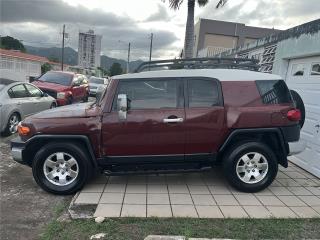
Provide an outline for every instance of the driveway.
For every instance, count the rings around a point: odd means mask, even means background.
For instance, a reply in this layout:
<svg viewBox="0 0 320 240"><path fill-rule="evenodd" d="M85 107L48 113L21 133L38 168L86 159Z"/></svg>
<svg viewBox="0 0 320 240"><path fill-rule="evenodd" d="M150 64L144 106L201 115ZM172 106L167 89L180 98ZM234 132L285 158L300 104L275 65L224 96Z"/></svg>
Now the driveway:
<svg viewBox="0 0 320 240"><path fill-rule="evenodd" d="M1 226L0 231L1 240L10 239L35 239L39 238L39 232L52 218L54 209L58 206L67 202L71 197L62 197L49 194L40 189L32 178L32 172L30 168L14 162L10 155L9 140L14 137L0 138L0 139L0 164L1 186L1 191L0 195L1 203L0 222Z"/></svg>
<svg viewBox="0 0 320 240"><path fill-rule="evenodd" d="M79 216L83 218L83 212L88 205L88 209L93 209L90 216L97 217L171 217L217 218L307 218L320 217L320 180L302 169L290 163L287 169L280 167L277 177L271 186L263 191L253 194L240 192L230 187L224 178L222 170L218 167L209 172L197 173L166 175L132 176L118 176L106 177L102 175L97 177L94 181L86 185L82 191L76 195L71 205L71 212L75 218Z"/></svg>

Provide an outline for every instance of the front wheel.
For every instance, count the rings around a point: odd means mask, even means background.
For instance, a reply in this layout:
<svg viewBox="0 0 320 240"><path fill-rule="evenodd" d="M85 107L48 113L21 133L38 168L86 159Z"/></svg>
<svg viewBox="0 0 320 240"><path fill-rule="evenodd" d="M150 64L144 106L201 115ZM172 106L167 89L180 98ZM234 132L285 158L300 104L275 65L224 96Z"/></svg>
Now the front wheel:
<svg viewBox="0 0 320 240"><path fill-rule="evenodd" d="M86 93L86 94L83 99L83 102L88 102L89 98L89 93Z"/></svg>
<svg viewBox="0 0 320 240"><path fill-rule="evenodd" d="M226 155L223 162L224 171L227 179L230 184L237 189L244 192L256 192L261 190L267 187L272 183L275 178L277 174L278 169L278 165L277 160L274 153L268 146L263 143L257 142L245 142L237 144L233 147L230 150Z"/></svg>
<svg viewBox="0 0 320 240"><path fill-rule="evenodd" d="M82 188L91 175L92 169L87 156L78 145L70 143L49 143L41 148L36 154L32 165L32 169L34 178L40 187L49 192L61 195L71 194L74 193Z"/></svg>

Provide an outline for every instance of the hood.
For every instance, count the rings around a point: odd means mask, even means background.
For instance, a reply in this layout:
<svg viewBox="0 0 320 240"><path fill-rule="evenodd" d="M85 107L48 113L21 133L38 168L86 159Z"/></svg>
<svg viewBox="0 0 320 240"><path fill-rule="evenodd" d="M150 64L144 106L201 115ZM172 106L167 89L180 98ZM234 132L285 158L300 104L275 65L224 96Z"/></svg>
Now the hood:
<svg viewBox="0 0 320 240"><path fill-rule="evenodd" d="M51 109L35 114L30 117L31 118L35 119L35 118L39 119L54 118L80 118L96 116L98 112L98 109L94 103L90 102L91 103L81 103L69 105L64 106Z"/></svg>
<svg viewBox="0 0 320 240"><path fill-rule="evenodd" d="M42 90L47 90L45 89L52 90L59 92L65 91L69 89L70 88L69 86L61 85L62 84L53 83L42 81L35 81L31 83L35 85Z"/></svg>

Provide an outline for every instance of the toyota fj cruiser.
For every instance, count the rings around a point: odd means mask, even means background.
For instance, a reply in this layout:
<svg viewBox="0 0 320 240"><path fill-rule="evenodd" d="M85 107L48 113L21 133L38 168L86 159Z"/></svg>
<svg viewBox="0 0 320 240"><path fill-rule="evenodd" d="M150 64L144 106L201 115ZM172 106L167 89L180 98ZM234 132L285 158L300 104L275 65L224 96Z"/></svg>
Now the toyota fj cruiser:
<svg viewBox="0 0 320 240"><path fill-rule="evenodd" d="M149 63L143 67L170 68L166 70L145 71L113 77L108 87L95 103L83 103L50 110L26 118L18 127L19 137L11 141L12 155L14 160L32 167L33 175L37 183L47 191L58 194L69 194L80 190L96 170L104 171L107 175L114 175L136 173L161 173L199 171L209 169L217 163L221 163L226 177L232 186L244 192L256 192L269 186L277 175L278 164L287 167L287 156L302 151L304 147L299 139L300 135L301 113L297 108L285 83L280 76L252 71L246 60L232 59L229 63L209 64L215 59L206 62L193 59L192 63L185 61L169 65L164 61L155 62L166 63L162 65ZM220 69L211 69L219 65Z"/></svg>

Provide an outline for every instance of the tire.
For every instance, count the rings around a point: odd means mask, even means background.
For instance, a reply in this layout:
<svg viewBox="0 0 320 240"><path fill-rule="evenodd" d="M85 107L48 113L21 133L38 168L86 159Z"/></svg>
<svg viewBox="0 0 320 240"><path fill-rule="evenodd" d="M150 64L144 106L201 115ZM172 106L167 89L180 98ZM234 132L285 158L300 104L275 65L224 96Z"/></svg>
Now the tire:
<svg viewBox="0 0 320 240"><path fill-rule="evenodd" d="M89 96L89 94L87 92L83 99L83 102L88 102Z"/></svg>
<svg viewBox="0 0 320 240"><path fill-rule="evenodd" d="M92 174L92 166L86 153L77 145L72 143L61 142L59 143L50 143L42 147L35 155L32 165L32 170L34 178L38 185L43 189L48 192L60 195L65 195L72 194L81 189L90 178ZM63 166L56 162L61 161L70 166ZM70 161L72 157L76 161ZM48 161L49 158L52 162Z"/></svg>
<svg viewBox="0 0 320 240"><path fill-rule="evenodd" d="M232 147L226 154L223 160L223 167L225 175L229 183L235 188L241 191L246 192L257 192L264 189L270 185L276 177L278 170L278 164L277 159L274 153L266 144L259 142L240 142ZM255 156L257 156L259 160L252 164L253 158ZM242 159L247 160L246 156L250 159L249 164ZM257 175L256 178L252 175L248 181L248 176L253 174ZM262 156L256 155L254 154L259 154ZM238 172L237 169L241 169Z"/></svg>
<svg viewBox="0 0 320 240"><path fill-rule="evenodd" d="M70 105L73 103L73 97L71 96L70 95L67 99L67 104Z"/></svg>
<svg viewBox="0 0 320 240"><path fill-rule="evenodd" d="M57 107L56 103L52 103L50 107L50 109L56 108Z"/></svg>
<svg viewBox="0 0 320 240"><path fill-rule="evenodd" d="M17 132L17 128L18 124L21 120L21 118L19 114L15 112L16 113L12 113L8 119L8 120L7 124L3 133L4 136L8 136L13 134Z"/></svg>
<svg viewBox="0 0 320 240"><path fill-rule="evenodd" d="M301 97L296 91L292 90L290 90L291 95L295 103L297 109L299 109L301 113L301 120L299 122L300 127L302 128L304 124L305 120L305 108L304 103Z"/></svg>

